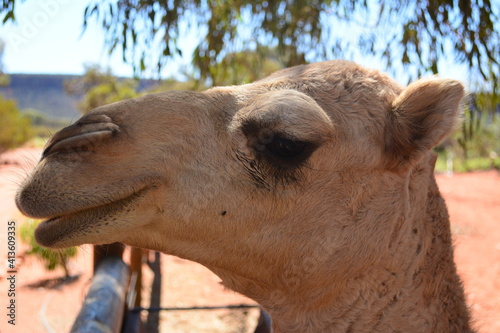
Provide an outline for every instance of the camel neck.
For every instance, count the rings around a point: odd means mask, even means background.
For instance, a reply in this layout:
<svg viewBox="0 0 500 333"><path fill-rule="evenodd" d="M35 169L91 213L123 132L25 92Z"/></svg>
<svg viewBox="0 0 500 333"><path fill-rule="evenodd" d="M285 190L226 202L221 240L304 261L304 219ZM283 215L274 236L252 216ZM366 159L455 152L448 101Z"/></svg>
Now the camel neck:
<svg viewBox="0 0 500 333"><path fill-rule="evenodd" d="M386 258L368 268L358 276L349 278L343 281L334 281L329 295L323 288L325 297L330 303L320 300L316 302L317 307L304 303L295 305L288 309L270 309L274 327L273 333L309 332L387 332L395 331L406 332L472 332L469 315L461 282L457 274L453 258L453 252L449 218L444 201L440 194L433 175L418 175L414 177L428 177L429 188L409 188L408 192L409 200L416 205L407 205L409 211L404 211L399 218L405 220L399 227L398 234L392 236L392 246ZM426 207L417 211L412 207Z"/></svg>
<svg viewBox="0 0 500 333"><path fill-rule="evenodd" d="M289 239L288 243L264 247L275 249L271 260L261 247L244 246L245 242L241 242L240 251L226 249L224 258L215 264L198 260L220 276L226 286L257 301L271 316L275 333L312 332L471 332L463 289L454 264L449 218L445 203L438 190L431 168L425 166L414 170L408 177L386 174L347 180L358 187L346 187L349 192L331 193L344 198L354 198L344 211L335 210L332 220L325 219L322 211L308 211L304 216L291 216L301 222L305 232L292 236L279 233L271 237L267 232L264 240ZM309 224L316 225L316 234L310 235ZM219 243L213 250L212 257L221 252ZM304 223L308 219L315 219L314 223ZM343 175L333 180L340 183ZM379 207L391 207L380 212Z"/></svg>

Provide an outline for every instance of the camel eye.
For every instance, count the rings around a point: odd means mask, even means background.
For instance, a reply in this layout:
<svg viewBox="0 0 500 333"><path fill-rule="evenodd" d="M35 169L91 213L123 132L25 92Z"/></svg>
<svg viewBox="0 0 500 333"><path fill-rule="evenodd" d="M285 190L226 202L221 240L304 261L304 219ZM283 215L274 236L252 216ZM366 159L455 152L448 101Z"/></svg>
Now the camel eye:
<svg viewBox="0 0 500 333"><path fill-rule="evenodd" d="M272 124L265 123L251 119L242 123L241 128L243 133L247 138L249 148L253 148L255 159L248 169L257 170L251 175L255 178L260 177L260 174L267 174L276 179L291 181L297 180L300 167L304 165L312 154L319 146L319 142L302 140L295 135L274 130Z"/></svg>
<svg viewBox="0 0 500 333"><path fill-rule="evenodd" d="M280 169L294 169L305 163L317 146L316 144L309 142L283 137L284 136L273 134L268 141L268 142L257 148L260 153L259 155L271 165Z"/></svg>
<svg viewBox="0 0 500 333"><path fill-rule="evenodd" d="M283 138L276 135L270 142L265 145L265 149L276 158L289 161L300 157L307 147L307 143Z"/></svg>

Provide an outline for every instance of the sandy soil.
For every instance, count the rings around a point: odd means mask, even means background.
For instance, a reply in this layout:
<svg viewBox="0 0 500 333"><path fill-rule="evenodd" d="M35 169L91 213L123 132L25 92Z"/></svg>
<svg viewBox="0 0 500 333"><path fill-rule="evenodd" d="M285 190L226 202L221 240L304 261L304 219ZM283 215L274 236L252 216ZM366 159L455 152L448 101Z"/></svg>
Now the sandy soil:
<svg viewBox="0 0 500 333"><path fill-rule="evenodd" d="M26 248L18 239L16 265L16 326L8 324L7 312L9 283L7 269L7 221L15 221L17 231L25 220L17 211L13 199L16 187L38 159L41 150L31 149L22 149L0 154L0 307L2 311L0 318L0 333L17 332L68 332L78 312L90 282L92 253L89 246L81 247L77 258L71 262L71 272L79 277L69 282L61 282L62 270L47 272L36 259L23 255ZM500 214L500 177L497 171L477 173L456 174L452 177L437 175L438 183L449 208L456 248L456 261L459 272L462 276L477 328L480 333L500 333L500 225L497 219ZM203 266L171 256L161 255L161 305L168 307L237 304L253 304L251 300L224 289L219 283L219 279ZM160 325L159 332L252 332L258 316L257 309L245 310L233 310L170 312L163 311L159 315ZM143 267L144 275L143 306L149 306L149 291L153 281L152 270L145 263Z"/></svg>

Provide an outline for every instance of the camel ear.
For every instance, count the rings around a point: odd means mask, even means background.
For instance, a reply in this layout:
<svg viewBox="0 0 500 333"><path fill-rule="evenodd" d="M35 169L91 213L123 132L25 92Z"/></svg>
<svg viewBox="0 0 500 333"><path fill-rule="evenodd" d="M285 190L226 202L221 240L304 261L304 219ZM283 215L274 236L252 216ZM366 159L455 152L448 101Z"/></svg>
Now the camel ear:
<svg viewBox="0 0 500 333"><path fill-rule="evenodd" d="M447 79L432 78L418 81L411 84L393 101L391 109L387 116L385 132L385 150L388 155L387 167L394 171L404 171L416 163L423 155L434 147L450 134L457 122L461 107L461 102L464 96L464 88L460 82Z"/></svg>

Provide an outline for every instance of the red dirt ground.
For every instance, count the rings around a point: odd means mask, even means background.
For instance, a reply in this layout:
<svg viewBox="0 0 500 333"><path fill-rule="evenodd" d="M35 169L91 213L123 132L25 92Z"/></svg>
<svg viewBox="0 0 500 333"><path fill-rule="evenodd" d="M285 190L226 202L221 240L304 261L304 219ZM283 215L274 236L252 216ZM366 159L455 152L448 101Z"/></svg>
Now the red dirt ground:
<svg viewBox="0 0 500 333"><path fill-rule="evenodd" d="M15 207L13 197L17 186L39 157L40 149L21 149L0 154L0 310L0 333L51 332L68 332L84 298L91 278L91 248L87 246L80 247L78 257L70 263L73 274L79 274L79 278L71 282L61 283L62 270L47 272L38 261L23 254L26 248L18 239L16 285L16 326L8 324L7 309L9 298L7 294L9 287L7 269L7 221L15 221L17 230L26 219L21 216ZM450 212L456 251L455 252L458 271L462 277L478 333L500 333L500 203L500 175L494 171L476 173L458 174L449 177L438 175L437 180ZM162 273L161 306L217 305L246 303L253 304L250 300L222 288L217 277L200 265L170 256L161 255ZM160 312L160 332L252 332L258 314L258 310L240 311L219 310L215 311ZM147 292L153 277L150 269L145 265L143 270L145 283L143 306L148 306Z"/></svg>

